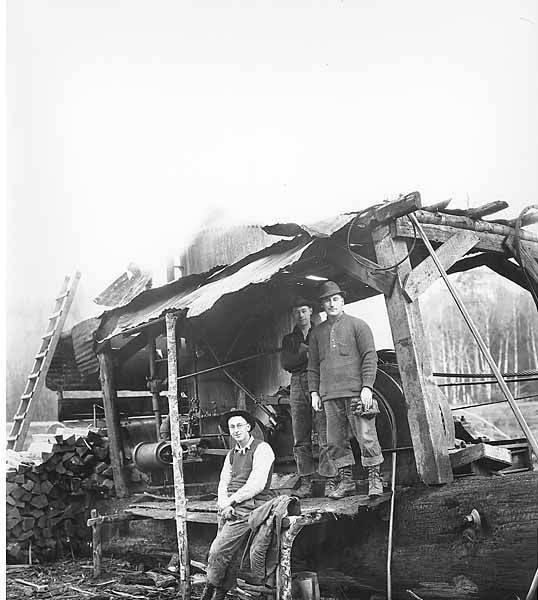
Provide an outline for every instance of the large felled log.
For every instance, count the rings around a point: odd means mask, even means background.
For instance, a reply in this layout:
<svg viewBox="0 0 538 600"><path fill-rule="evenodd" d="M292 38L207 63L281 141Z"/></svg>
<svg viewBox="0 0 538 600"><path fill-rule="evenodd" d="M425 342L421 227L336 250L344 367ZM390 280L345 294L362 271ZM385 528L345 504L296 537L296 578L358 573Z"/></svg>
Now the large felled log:
<svg viewBox="0 0 538 600"><path fill-rule="evenodd" d="M505 600L511 593L525 598L536 568L538 515L536 496L538 473L529 472L501 476L470 476L459 479L449 485L433 488L413 488L397 492L392 567L393 592L405 598L404 589L410 589L425 600L448 598L452 600ZM354 577L360 573L361 581L378 589L383 589L386 575L387 521L365 513L353 521L336 521L322 531L305 528L297 540L294 556L301 566L313 570L332 568ZM466 518L474 508L480 515L481 527L474 526Z"/></svg>

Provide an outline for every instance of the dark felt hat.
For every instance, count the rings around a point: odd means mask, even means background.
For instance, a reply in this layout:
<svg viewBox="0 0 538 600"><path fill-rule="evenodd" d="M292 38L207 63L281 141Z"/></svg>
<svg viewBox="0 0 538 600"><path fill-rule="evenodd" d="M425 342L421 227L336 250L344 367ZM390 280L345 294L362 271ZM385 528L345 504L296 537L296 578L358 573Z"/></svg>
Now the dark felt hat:
<svg viewBox="0 0 538 600"><path fill-rule="evenodd" d="M243 410L237 409L233 409L221 416L220 423L220 427L224 432L229 433L228 422L230 418L235 417L243 417L251 427L251 431L253 430L256 424L255 418L248 412Z"/></svg>
<svg viewBox="0 0 538 600"><path fill-rule="evenodd" d="M319 300L321 301L325 298L338 294L345 298L346 292L340 288L338 284L332 281L327 281L320 285L319 290Z"/></svg>
<svg viewBox="0 0 538 600"><path fill-rule="evenodd" d="M302 296L296 296L293 300L291 304L291 308L306 306L313 308L313 302Z"/></svg>

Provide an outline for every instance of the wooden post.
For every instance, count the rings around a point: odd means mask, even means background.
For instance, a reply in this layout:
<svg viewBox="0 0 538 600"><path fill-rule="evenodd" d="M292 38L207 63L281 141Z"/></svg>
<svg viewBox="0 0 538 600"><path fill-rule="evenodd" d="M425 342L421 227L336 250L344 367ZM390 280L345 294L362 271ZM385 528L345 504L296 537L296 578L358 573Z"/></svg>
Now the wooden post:
<svg viewBox="0 0 538 600"><path fill-rule="evenodd" d="M423 324L418 301L408 303L403 292L403 283L411 268L411 263L407 257L397 269L397 281L390 296L384 296L387 309L408 411L408 418L418 473L425 484L441 484L451 482L453 477L448 452L448 445L452 443L454 435L454 426L447 400L433 380L430 356L425 338ZM393 238L388 225L381 225L372 234L378 261L381 265L391 266L405 258L408 251L405 241Z"/></svg>
<svg viewBox="0 0 538 600"><path fill-rule="evenodd" d="M96 509L92 509L90 514L92 519L96 519L96 522L92 522L92 542L93 564L93 577L96 578L101 574L102 554L102 537L101 533L102 525L97 519L98 515Z"/></svg>
<svg viewBox="0 0 538 600"><path fill-rule="evenodd" d="M183 600L190 600L190 582L188 545L186 523L186 504L183 471L178 400L177 351L176 332L176 324L177 318L176 314L167 313L166 318L166 325L168 360L168 396L173 464L176 524L178 545L180 581L180 592Z"/></svg>
<svg viewBox="0 0 538 600"><path fill-rule="evenodd" d="M99 371L107 431L110 445L109 450L116 495L119 498L127 497L128 493L123 466L123 457L119 418L117 410L117 397L114 379L114 366L109 343L106 343L97 355L99 363Z"/></svg>

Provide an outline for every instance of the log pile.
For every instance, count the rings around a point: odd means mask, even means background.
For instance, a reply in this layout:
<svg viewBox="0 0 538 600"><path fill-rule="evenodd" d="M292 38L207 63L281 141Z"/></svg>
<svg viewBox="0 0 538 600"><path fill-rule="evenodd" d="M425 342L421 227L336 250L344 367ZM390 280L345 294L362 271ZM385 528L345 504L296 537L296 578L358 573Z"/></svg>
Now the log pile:
<svg viewBox="0 0 538 600"><path fill-rule="evenodd" d="M72 555L87 552L89 533L86 523L90 507L101 497L110 495L115 491L109 457L108 439L97 430L79 429L63 429L54 434L35 435L29 449L23 452L7 451L6 489L6 520L8 560L21 563L34 559L49 560L62 556L66 552Z"/></svg>

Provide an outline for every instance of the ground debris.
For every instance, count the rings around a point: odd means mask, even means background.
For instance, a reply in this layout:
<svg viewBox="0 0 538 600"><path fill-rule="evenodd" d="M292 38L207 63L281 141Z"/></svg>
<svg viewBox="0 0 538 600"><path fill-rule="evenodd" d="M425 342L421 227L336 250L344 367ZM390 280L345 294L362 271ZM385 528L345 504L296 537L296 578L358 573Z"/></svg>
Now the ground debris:
<svg viewBox="0 0 538 600"><path fill-rule="evenodd" d="M97 580L92 577L91 562L86 559L58 561L50 564L30 565L19 565L14 569L7 569L6 580L6 600L16 600L27 598L49 600L119 600L123 598L161 600L171 600L177 598L178 586L177 579L163 568L144 572L138 571L135 564L131 564L119 559L105 558L103 562L103 572ZM192 577L192 600L200 597L205 579L201 576Z"/></svg>

